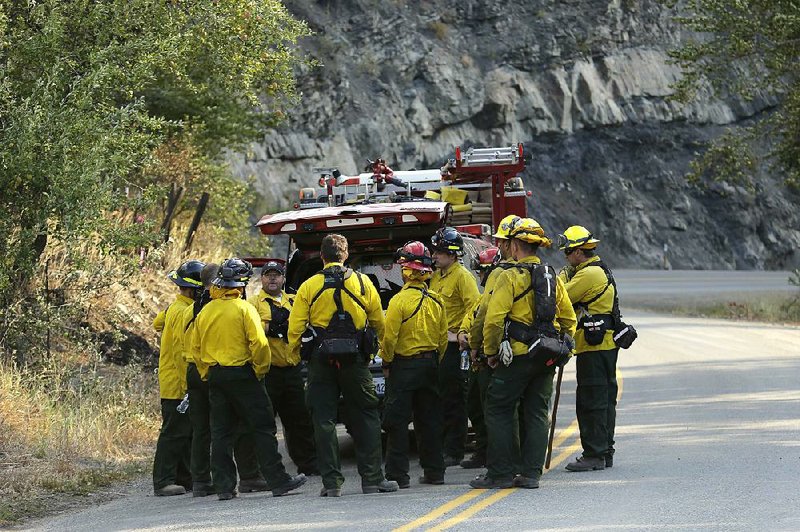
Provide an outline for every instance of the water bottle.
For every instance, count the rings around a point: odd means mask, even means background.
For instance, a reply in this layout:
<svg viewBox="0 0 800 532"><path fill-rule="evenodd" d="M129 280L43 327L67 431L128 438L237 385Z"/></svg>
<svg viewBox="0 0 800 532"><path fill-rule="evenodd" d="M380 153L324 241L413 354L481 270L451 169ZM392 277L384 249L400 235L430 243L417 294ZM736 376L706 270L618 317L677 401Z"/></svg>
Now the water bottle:
<svg viewBox="0 0 800 532"><path fill-rule="evenodd" d="M189 406L189 397L188 393L187 393L179 404L176 408L176 409L180 414L184 414L187 410Z"/></svg>
<svg viewBox="0 0 800 532"><path fill-rule="evenodd" d="M463 349L460 354L460 369L464 371L468 370L470 366L470 349Z"/></svg>

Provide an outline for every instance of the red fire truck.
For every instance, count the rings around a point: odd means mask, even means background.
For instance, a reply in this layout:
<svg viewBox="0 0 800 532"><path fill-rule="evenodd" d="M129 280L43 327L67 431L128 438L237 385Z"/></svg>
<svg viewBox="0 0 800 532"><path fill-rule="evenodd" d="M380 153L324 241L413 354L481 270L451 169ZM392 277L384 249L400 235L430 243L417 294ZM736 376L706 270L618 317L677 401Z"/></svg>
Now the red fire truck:
<svg viewBox="0 0 800 532"><path fill-rule="evenodd" d="M520 176L525 166L522 144L506 147L455 149L455 157L439 169L394 171L381 158L370 162L365 172L354 176L343 175L335 168L316 168L317 186L301 189L294 210L266 215L256 224L263 234L272 236L285 235L290 239L286 263L287 288L291 291L322 268L319 249L322 238L328 233L339 233L347 238L349 245L348 266L368 276L379 290L384 307L403 284L400 269L393 261L394 252L409 240L420 240L429 246L431 237L441 226L453 226L461 232L465 242L464 262L470 268L480 251L491 244L492 229L508 214L526 215L529 192L525 190ZM384 390L379 362L375 367L374 375L380 396Z"/></svg>

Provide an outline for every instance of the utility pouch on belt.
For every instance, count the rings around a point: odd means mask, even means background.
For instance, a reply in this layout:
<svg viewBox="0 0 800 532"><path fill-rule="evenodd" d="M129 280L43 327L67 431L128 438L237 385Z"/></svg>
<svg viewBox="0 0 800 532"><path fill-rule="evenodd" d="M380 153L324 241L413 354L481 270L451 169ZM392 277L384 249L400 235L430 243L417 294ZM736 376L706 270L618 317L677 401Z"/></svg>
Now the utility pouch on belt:
<svg viewBox="0 0 800 532"><path fill-rule="evenodd" d="M608 267L601 261L597 261L591 265L598 266L603 270L607 277L608 283L603 292L588 302L580 304L588 308L589 303L599 298L609 286L614 286L615 291L612 311L610 318L613 325L613 338L616 346L623 349L627 349L631 346L638 336L634 327L623 322L619 305L618 290L612 273ZM591 345L597 345L590 342L587 335L587 342Z"/></svg>
<svg viewBox="0 0 800 532"><path fill-rule="evenodd" d="M533 342L529 348L529 352L533 357L534 362L539 365L549 368L553 367L558 363L561 358L569 355L570 349L563 340L556 338L541 336Z"/></svg>
<svg viewBox="0 0 800 532"><path fill-rule="evenodd" d="M610 328L609 323L611 319L611 315L606 315L598 314L596 315L587 315L581 318L578 325L584 332L584 338L587 344L592 345L598 345L602 343L604 339L606 331Z"/></svg>
<svg viewBox="0 0 800 532"><path fill-rule="evenodd" d="M619 320L614 330L613 338L616 345L623 349L628 349L637 338L638 334L633 326L625 323Z"/></svg>

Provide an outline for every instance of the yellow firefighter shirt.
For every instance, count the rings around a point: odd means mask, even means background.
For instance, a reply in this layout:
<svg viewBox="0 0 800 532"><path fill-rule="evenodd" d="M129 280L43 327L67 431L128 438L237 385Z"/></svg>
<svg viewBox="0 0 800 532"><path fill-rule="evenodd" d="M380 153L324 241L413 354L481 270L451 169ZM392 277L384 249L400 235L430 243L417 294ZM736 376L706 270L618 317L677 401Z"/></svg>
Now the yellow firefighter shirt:
<svg viewBox="0 0 800 532"><path fill-rule="evenodd" d="M430 289L440 295L445 307L445 311L448 321L448 330L454 333L458 332L465 315L472 310L480 296L476 279L464 265L459 262L455 262L445 270L436 270L430 281Z"/></svg>
<svg viewBox="0 0 800 532"><path fill-rule="evenodd" d="M531 285L531 275L527 270L519 268L512 268L502 272L498 278L488 305L483 332L484 336L483 346L487 356L492 356L497 354L503 336L505 320L508 317L513 320L529 325L533 323L534 293L531 291L514 303L514 297L521 293ZM554 324L557 330L574 336L577 321L569 297L562 281L557 276L556 281L556 315L554 319ZM514 355L527 354L528 346L521 342L511 340L512 351ZM529 256L519 261L520 264L540 264L540 259L535 256Z"/></svg>
<svg viewBox="0 0 800 532"><path fill-rule="evenodd" d="M212 299L198 315L194 323L193 350L199 354L200 359L197 365L198 371L203 379L207 378L208 367L215 365L226 366L243 366L250 363L253 367L257 378L261 379L269 370L272 355L257 311L251 304L240 298L240 290L212 287L210 291Z"/></svg>
<svg viewBox="0 0 800 532"><path fill-rule="evenodd" d="M261 319L262 325L266 333L272 320L272 308L270 301L277 307L291 311L294 297L282 290L280 296L275 297L268 294L262 289L258 294L251 296L248 300L256 309ZM290 352L289 345L284 339L267 336L272 356L272 365L278 367L286 367L295 366L300 363L300 356Z"/></svg>
<svg viewBox="0 0 800 532"><path fill-rule="evenodd" d="M483 330L488 303L496 285L497 280L502 272L506 270L501 266L497 266L492 271L486 281L483 292L476 308L468 330L470 348L477 350L482 349L483 337ZM514 264L513 260L505 260L500 264Z"/></svg>
<svg viewBox="0 0 800 532"><path fill-rule="evenodd" d="M390 300L386 313L381 355L384 362L390 363L397 357L410 356L429 351L436 351L441 359L447 347L447 322L444 308L440 296L429 290L426 297L422 291L426 286L422 281L410 281Z"/></svg>
<svg viewBox="0 0 800 532"><path fill-rule="evenodd" d="M157 333L161 333L165 325L166 316L166 312L167 311L163 310L158 313L154 319L153 323L153 327Z"/></svg>
<svg viewBox="0 0 800 532"><path fill-rule="evenodd" d="M165 319L161 338L159 360L159 381L160 395L162 399L182 399L186 392L186 366L183 356L183 336L182 317L184 309L193 305L192 299L182 295L178 295L175 300L165 311Z"/></svg>
<svg viewBox="0 0 800 532"><path fill-rule="evenodd" d="M300 339L308 324L317 327L327 327L336 308L333 297L335 290L330 288L322 292L312 306L311 302L324 285L324 274L318 273L305 281L298 290L290 316L288 330L290 350L293 356L299 357L301 344ZM356 329L363 329L367 320L379 339L384 335L384 317L380 298L376 289L370 279L354 271L344 282L344 286L362 302L367 313L346 293L342 291L342 306L352 317ZM343 267L341 263L329 263L324 266L330 268L336 266ZM363 281L365 295L360 295Z"/></svg>
<svg viewBox="0 0 800 532"><path fill-rule="evenodd" d="M569 279L569 273L563 269L558 276L565 282L565 286L574 307L578 319L587 314L583 306L578 306L582 302L590 300L605 290L608 280L605 273L600 267L593 264L600 261L600 257L595 256L576 266L574 273ZM607 330L601 343L597 345L590 345L586 343L583 329L578 328L575 337L577 354L586 352L616 349L612 329ZM611 314L616 291L612 284L599 298L588 305L588 313L593 315L598 314Z"/></svg>

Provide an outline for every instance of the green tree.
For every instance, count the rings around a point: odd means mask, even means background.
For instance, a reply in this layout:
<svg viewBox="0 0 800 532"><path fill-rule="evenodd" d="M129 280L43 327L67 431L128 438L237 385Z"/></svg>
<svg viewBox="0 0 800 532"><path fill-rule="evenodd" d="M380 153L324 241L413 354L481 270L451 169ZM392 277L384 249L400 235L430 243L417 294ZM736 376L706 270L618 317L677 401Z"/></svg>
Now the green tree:
<svg viewBox="0 0 800 532"><path fill-rule="evenodd" d="M738 95L748 99L758 96L776 98L779 102L773 114L756 126L729 133L712 146L709 154L695 164L694 175L709 174L713 178L726 180L745 177L754 167L754 154L747 151L748 140L755 138L768 138L772 146L766 155L775 171L784 176L788 185L796 189L800 186L800 60L800 2L789 0L688 0L684 2L667 0L679 12L676 20L694 33L680 48L670 54L683 69L683 79L677 84L676 98L685 101L692 99L698 91L709 87L721 95ZM742 157L730 157L737 153Z"/></svg>
<svg viewBox="0 0 800 532"><path fill-rule="evenodd" d="M114 212L142 212L146 201L159 197L164 177L153 173L159 148L176 141L189 147L202 169L222 180L218 159L223 150L242 146L280 119L285 108L296 101L293 68L304 59L297 54L296 41L309 32L305 24L294 19L278 0L111 0L100 2L93 0L0 0L0 233L0 297L4 302L27 285L48 242L57 240L69 249L81 249L75 243L90 241L106 253L152 242L156 224L135 225L132 216L108 216Z"/></svg>

